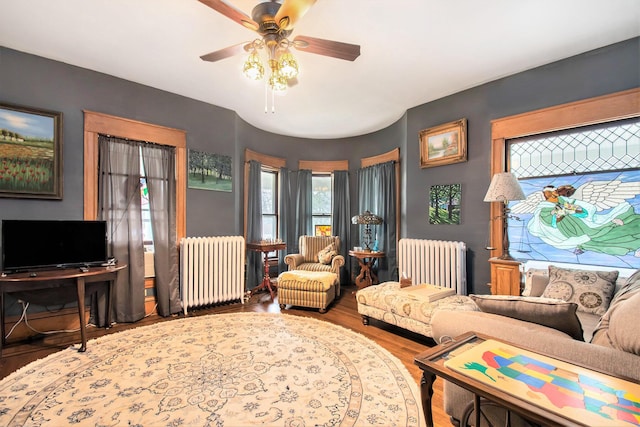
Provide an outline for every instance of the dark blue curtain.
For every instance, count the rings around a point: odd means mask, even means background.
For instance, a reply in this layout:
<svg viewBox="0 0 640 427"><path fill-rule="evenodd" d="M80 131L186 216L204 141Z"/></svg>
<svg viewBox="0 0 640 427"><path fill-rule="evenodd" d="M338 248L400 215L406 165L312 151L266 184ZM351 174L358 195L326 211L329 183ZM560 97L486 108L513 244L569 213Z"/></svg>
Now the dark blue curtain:
<svg viewBox="0 0 640 427"><path fill-rule="evenodd" d="M397 257L397 246L396 223L397 219L396 206L397 195L396 190L396 183L395 162L386 162L358 170L358 199L359 213L369 210L383 219L383 223L374 227L375 237L378 243L379 250L385 252L385 257L378 260L378 276L380 281L397 280L398 276Z"/></svg>
<svg viewBox="0 0 640 427"><path fill-rule="evenodd" d="M248 242L259 242L262 238L262 216L261 177L262 167L260 163L252 159L249 164L247 215L247 232L246 234ZM250 290L257 287L263 276L263 264L262 253L255 251L247 251L247 279L246 288Z"/></svg>
<svg viewBox="0 0 640 427"><path fill-rule="evenodd" d="M333 171L332 206L332 234L340 237L341 245L340 254L344 256L346 261L349 259L348 252L351 246L350 205L349 180L349 175L348 171ZM350 263L347 262L342 270L343 277L341 277L341 283L347 283L350 276Z"/></svg>

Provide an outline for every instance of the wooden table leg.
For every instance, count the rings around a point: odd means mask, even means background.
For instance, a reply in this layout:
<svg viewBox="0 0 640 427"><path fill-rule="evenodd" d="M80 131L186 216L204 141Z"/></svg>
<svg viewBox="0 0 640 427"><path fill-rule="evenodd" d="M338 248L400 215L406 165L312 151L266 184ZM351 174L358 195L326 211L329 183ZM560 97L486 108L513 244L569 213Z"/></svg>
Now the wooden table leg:
<svg viewBox="0 0 640 427"><path fill-rule="evenodd" d="M270 267L268 259L268 252L264 252L264 267L263 278L260 284L255 288L251 292L251 296L252 295L260 290L265 288L269 291L272 302L274 299L274 292L269 274Z"/></svg>
<svg viewBox="0 0 640 427"><path fill-rule="evenodd" d="M433 421L432 408L433 384L436 378L435 374L425 371L423 371L420 384L420 388L423 411L424 416L426 424L426 427L434 427Z"/></svg>
<svg viewBox="0 0 640 427"><path fill-rule="evenodd" d="M79 315L81 338L82 343L80 348L79 352L86 352L86 345L87 337L86 339L85 320L85 279L82 277L77 277L77 296L78 300L77 302Z"/></svg>
<svg viewBox="0 0 640 427"><path fill-rule="evenodd" d="M360 268L360 274L356 277L355 282L358 290L362 289L371 285L371 280L368 274L369 268L366 262L361 261L363 260L358 259L359 264Z"/></svg>
<svg viewBox="0 0 640 427"><path fill-rule="evenodd" d="M107 329L111 328L112 324L112 313L111 315L112 307L112 299L114 283L115 279L108 281L107 291L106 312L105 316L106 318L106 324L105 328Z"/></svg>
<svg viewBox="0 0 640 427"><path fill-rule="evenodd" d="M371 258L369 262L369 266L368 270L370 279L370 283L373 285L378 284L378 278L373 268L376 261L376 258Z"/></svg>
<svg viewBox="0 0 640 427"><path fill-rule="evenodd" d="M4 292L0 292L0 331L1 335L0 346L0 357L2 354L2 349L6 343L5 330L5 323L4 300Z"/></svg>
<svg viewBox="0 0 640 427"><path fill-rule="evenodd" d="M474 402L475 422L474 426L480 426L481 414L481 410L480 397L478 394L474 394Z"/></svg>

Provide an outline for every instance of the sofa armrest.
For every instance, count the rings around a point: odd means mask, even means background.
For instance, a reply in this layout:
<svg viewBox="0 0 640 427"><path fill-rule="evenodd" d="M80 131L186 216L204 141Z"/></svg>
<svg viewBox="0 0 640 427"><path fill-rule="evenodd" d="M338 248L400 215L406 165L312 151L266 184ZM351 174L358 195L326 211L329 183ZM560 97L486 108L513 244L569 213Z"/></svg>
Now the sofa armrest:
<svg viewBox="0 0 640 427"><path fill-rule="evenodd" d="M494 337L544 354L573 362L596 370L631 379L635 381L640 381L640 356L614 349L572 339L569 335L551 328L532 323L484 312L439 310L433 313L431 323L434 339L438 342L444 335L453 338L467 331L472 331Z"/></svg>
<svg viewBox="0 0 640 427"><path fill-rule="evenodd" d="M303 263L303 256L300 254L289 254L285 256L284 261L287 266L288 264L288 269L290 270L294 270L299 265Z"/></svg>
<svg viewBox="0 0 640 427"><path fill-rule="evenodd" d="M551 328L528 322L490 313L465 311L438 310L433 313L431 323L434 340L438 343L443 336L453 338L468 331L472 331L497 338L528 349L571 362L599 371L630 379L635 382L640 381L640 356L606 347L572 339L569 335ZM445 381L443 385L444 409L447 414L455 419L460 420L466 407L473 397L471 393L455 385Z"/></svg>

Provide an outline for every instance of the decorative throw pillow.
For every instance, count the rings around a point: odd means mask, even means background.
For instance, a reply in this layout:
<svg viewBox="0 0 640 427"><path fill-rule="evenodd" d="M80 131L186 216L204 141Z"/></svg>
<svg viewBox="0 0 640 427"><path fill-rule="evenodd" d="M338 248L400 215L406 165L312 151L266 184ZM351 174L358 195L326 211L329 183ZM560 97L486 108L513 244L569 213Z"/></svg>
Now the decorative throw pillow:
<svg viewBox="0 0 640 427"><path fill-rule="evenodd" d="M622 304L619 304L617 308L611 315L609 322L609 336L614 348L630 353L632 353L640 356L640 335L637 330L637 326L640 321L640 292L636 291Z"/></svg>
<svg viewBox="0 0 640 427"><path fill-rule="evenodd" d="M321 250L318 254L318 261L323 264L327 265L331 263L333 258L337 255L334 244L330 244Z"/></svg>
<svg viewBox="0 0 640 427"><path fill-rule="evenodd" d="M526 271L525 276L525 283L523 291L521 296L526 296L537 297L542 295L549 281L548 273L548 269L541 269L531 268Z"/></svg>
<svg viewBox="0 0 640 427"><path fill-rule="evenodd" d="M580 341L584 340L582 327L576 314L577 304L548 298L499 295L470 295L481 311L500 315L549 327L563 332Z"/></svg>
<svg viewBox="0 0 640 427"><path fill-rule="evenodd" d="M626 279L625 283L620 290L616 292L610 304L609 308L601 318L595 329L591 342L593 344L616 348L614 345L610 328L611 320L616 314L619 308L628 300L635 295L640 293L640 270L637 270L633 275ZM629 325L629 327L637 327L634 325ZM640 334L634 333L639 336Z"/></svg>
<svg viewBox="0 0 640 427"><path fill-rule="evenodd" d="M553 266L549 266L549 282L542 296L549 298L557 298L569 302L573 302L578 304L578 311L595 314L602 316L606 311L609 306L615 286L619 271L596 271L565 269Z"/></svg>

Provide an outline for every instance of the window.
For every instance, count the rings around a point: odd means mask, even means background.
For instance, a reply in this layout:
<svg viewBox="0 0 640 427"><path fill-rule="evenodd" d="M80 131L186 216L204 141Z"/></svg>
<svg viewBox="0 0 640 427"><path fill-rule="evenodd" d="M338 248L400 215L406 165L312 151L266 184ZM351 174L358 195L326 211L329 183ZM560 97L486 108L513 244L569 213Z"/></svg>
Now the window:
<svg viewBox="0 0 640 427"><path fill-rule="evenodd" d="M114 134L124 138L146 141L150 139L162 145L176 147L176 165L186 165L186 133L181 130L159 126L94 112L84 111L84 132L85 136L84 147L84 219L97 219L97 202L98 186L96 173L98 160L98 134ZM177 166L176 177L176 245L186 234L186 174L185 169Z"/></svg>
<svg viewBox="0 0 640 427"><path fill-rule="evenodd" d="M261 194L262 220L262 239L267 240L278 239L278 187L277 182L278 176L278 172L263 169L261 175L261 184L262 190Z"/></svg>
<svg viewBox="0 0 640 427"><path fill-rule="evenodd" d="M640 120L635 119L613 122L507 141L507 150L511 170L518 178L527 198L521 202L511 202L512 216L509 221L509 234L514 255L521 260L609 266L634 269L640 267L640 237L637 231L640 226Z"/></svg>
<svg viewBox="0 0 640 427"><path fill-rule="evenodd" d="M141 174L140 181L141 210L142 224L142 230L144 247L144 251L153 253L154 251L153 234L152 229L148 190L146 177L146 173L144 169L144 165L141 154L140 159L140 170Z"/></svg>
<svg viewBox="0 0 640 427"><path fill-rule="evenodd" d="M312 224L315 235L331 235L332 201L332 176L329 174L313 174L312 179Z"/></svg>
<svg viewBox="0 0 640 427"><path fill-rule="evenodd" d="M541 136L556 131L581 128L587 126L614 122L640 116L637 106L640 89L633 89L546 108L525 113L493 120L491 126L491 175L510 170L509 159L507 152L507 141L528 136L537 135ZM491 246L497 248L492 251L491 256L502 256L502 251L500 243L503 239L501 213L502 215L502 203L491 203L491 211L490 218L495 219L490 221Z"/></svg>

